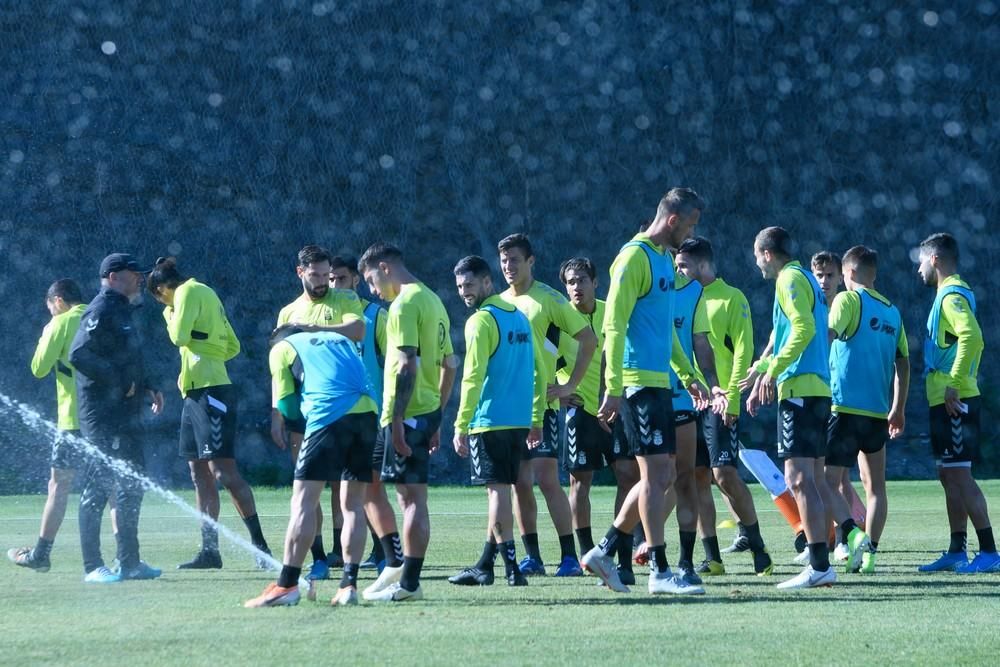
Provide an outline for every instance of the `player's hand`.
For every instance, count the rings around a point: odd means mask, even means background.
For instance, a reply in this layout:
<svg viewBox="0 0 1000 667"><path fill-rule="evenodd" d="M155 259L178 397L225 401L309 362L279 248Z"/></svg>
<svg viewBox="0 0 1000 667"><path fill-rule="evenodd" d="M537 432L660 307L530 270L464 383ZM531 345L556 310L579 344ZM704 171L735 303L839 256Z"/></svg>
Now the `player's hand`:
<svg viewBox="0 0 1000 667"><path fill-rule="evenodd" d="M710 394L707 388L699 381L697 379L686 387L694 402L697 409L701 410L708 406L710 398Z"/></svg>
<svg viewBox="0 0 1000 667"><path fill-rule="evenodd" d="M562 384L548 384L546 395L548 403L557 400L561 402L568 398L576 390L568 385Z"/></svg>
<svg viewBox="0 0 1000 667"><path fill-rule="evenodd" d="M959 397L958 390L953 387L946 387L944 397L944 403L947 413L952 417L957 417L963 414L967 411L967 407L962 402Z"/></svg>
<svg viewBox="0 0 1000 667"><path fill-rule="evenodd" d="M542 443L543 436L542 433L542 428L538 426L533 426L529 431L526 440L527 447L532 450L538 448Z"/></svg>
<svg viewBox="0 0 1000 667"><path fill-rule="evenodd" d="M754 388L757 380L760 377L760 373L751 367L746 377L739 381L738 386L739 391L743 393Z"/></svg>
<svg viewBox="0 0 1000 667"><path fill-rule="evenodd" d="M162 414L164 405L164 395L159 391L147 390L146 394L151 403L151 411L153 415L158 415Z"/></svg>
<svg viewBox="0 0 1000 667"><path fill-rule="evenodd" d="M597 417L601 426L606 432L611 433L611 424L618 416L622 399L621 396L615 396L605 395L602 403L598 411Z"/></svg>
<svg viewBox="0 0 1000 667"><path fill-rule="evenodd" d="M728 396L728 392L720 387L716 386L711 388L711 404L712 412L718 415L725 415L729 405Z"/></svg>
<svg viewBox="0 0 1000 667"><path fill-rule="evenodd" d="M572 407L578 408L584 405L583 399L576 393L573 393L568 396L564 398L560 399L560 403L561 407L565 408Z"/></svg>
<svg viewBox="0 0 1000 667"><path fill-rule="evenodd" d="M776 379L767 374L761 376L758 383L757 388L758 397L760 401L761 405L768 405L774 402L776 394Z"/></svg>
<svg viewBox="0 0 1000 667"><path fill-rule="evenodd" d="M464 458L468 456L468 435L463 433L456 432L453 437L453 446L457 455Z"/></svg>
<svg viewBox="0 0 1000 667"><path fill-rule="evenodd" d="M440 427L431 435L428 442L429 448L429 454L433 454L439 449L440 445Z"/></svg>
<svg viewBox="0 0 1000 667"><path fill-rule="evenodd" d="M286 438L285 421L279 410L272 410L271 423L271 436L272 440L279 449L283 450L287 449L288 444Z"/></svg>
<svg viewBox="0 0 1000 667"><path fill-rule="evenodd" d="M733 415L726 412L723 416L723 422L725 426L730 428L737 423L738 417L737 415Z"/></svg>
<svg viewBox="0 0 1000 667"><path fill-rule="evenodd" d="M755 382L753 387L751 390L746 402L746 408L750 417L756 417L761 405L759 393L760 387L760 377L758 377Z"/></svg>
<svg viewBox="0 0 1000 667"><path fill-rule="evenodd" d="M905 428L905 412L900 409L894 409L888 414L889 434L890 438L895 439L902 435Z"/></svg>
<svg viewBox="0 0 1000 667"><path fill-rule="evenodd" d="M394 422L391 426L391 438L393 447L397 454L404 457L409 457L412 453L410 446L406 443L405 436L405 428L401 423L397 426Z"/></svg>

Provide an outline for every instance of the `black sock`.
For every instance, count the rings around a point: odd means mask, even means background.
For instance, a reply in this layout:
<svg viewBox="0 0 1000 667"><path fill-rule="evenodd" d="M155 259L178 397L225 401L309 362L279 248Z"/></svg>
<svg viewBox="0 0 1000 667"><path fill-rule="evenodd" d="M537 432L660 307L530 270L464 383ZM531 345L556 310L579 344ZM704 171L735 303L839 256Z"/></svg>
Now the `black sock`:
<svg viewBox="0 0 1000 667"><path fill-rule="evenodd" d="M352 586L356 587L359 569L359 564L355 563L345 563L342 576L340 583L340 589L348 586Z"/></svg>
<svg viewBox="0 0 1000 667"><path fill-rule="evenodd" d="M33 558L41 560L47 560L49 559L53 541L40 537L39 538L32 552Z"/></svg>
<svg viewBox="0 0 1000 667"><path fill-rule="evenodd" d="M491 537L488 541L484 543L483 551L479 560L474 567L484 570L492 570L494 566L497 553L497 545L494 537Z"/></svg>
<svg viewBox="0 0 1000 667"><path fill-rule="evenodd" d="M561 553L561 558L571 557L575 559L577 556L573 534L569 532L569 534L559 536L559 540Z"/></svg>
<svg viewBox="0 0 1000 667"><path fill-rule="evenodd" d="M722 560L721 553L717 536L711 536L709 537L702 538L702 542L706 559L712 561L721 562Z"/></svg>
<svg viewBox="0 0 1000 667"><path fill-rule="evenodd" d="M333 541L332 552L336 554L341 557L343 557L342 545L341 541L342 537L342 528L334 528L333 533Z"/></svg>
<svg viewBox="0 0 1000 667"><path fill-rule="evenodd" d="M621 536L616 545L618 564L619 569L630 571L632 570L632 556L634 535L630 533L626 533Z"/></svg>
<svg viewBox="0 0 1000 667"><path fill-rule="evenodd" d="M794 542L794 546L797 553L800 553L806 549L807 545L807 539L805 535L804 531L799 531L796 535Z"/></svg>
<svg viewBox="0 0 1000 667"><path fill-rule="evenodd" d="M373 558L376 563L385 559L385 553L380 540L373 528L370 528L370 533L373 544L372 552L371 553Z"/></svg>
<svg viewBox="0 0 1000 667"><path fill-rule="evenodd" d="M386 558L386 566L391 567L399 567L403 565L402 547L400 541L399 534L394 532L379 539Z"/></svg>
<svg viewBox="0 0 1000 667"><path fill-rule="evenodd" d="M409 557L404 557L403 562L403 569L400 580L400 586L408 591L413 592L419 587L421 572L424 560L423 558Z"/></svg>
<svg viewBox="0 0 1000 667"><path fill-rule="evenodd" d="M825 572L830 568L829 557L829 545L825 542L813 543L808 544L809 552L809 558L810 564L814 571L821 572Z"/></svg>
<svg viewBox="0 0 1000 667"><path fill-rule="evenodd" d="M540 552L537 533L522 534L522 542L525 548L526 554L540 563L543 563Z"/></svg>
<svg viewBox="0 0 1000 667"><path fill-rule="evenodd" d="M283 565L278 578L278 586L285 588L294 587L298 585L298 581L302 571L302 569L286 565Z"/></svg>
<svg viewBox="0 0 1000 667"><path fill-rule="evenodd" d="M982 529L976 529L980 552L995 553L997 550L991 525Z"/></svg>
<svg viewBox="0 0 1000 667"><path fill-rule="evenodd" d="M847 518L838 527L840 531L839 542L840 543L846 544L850 534L857 526L853 518Z"/></svg>
<svg viewBox="0 0 1000 667"><path fill-rule="evenodd" d="M499 550L503 560L505 568L505 574L508 576L520 570L516 560L516 548L514 540L510 540L499 545Z"/></svg>
<svg viewBox="0 0 1000 667"><path fill-rule="evenodd" d="M645 541L645 537L644 528L640 520L632 530L633 540L633 544L637 544L641 543Z"/></svg>
<svg viewBox="0 0 1000 667"><path fill-rule="evenodd" d="M948 553L959 553L967 551L967 533L963 531L960 532L955 532L951 533L950 544L948 551Z"/></svg>
<svg viewBox="0 0 1000 667"><path fill-rule="evenodd" d="M243 521L250 534L252 543L257 547L263 550L267 550L267 543L263 535L259 519L257 514L244 518Z"/></svg>
<svg viewBox="0 0 1000 667"><path fill-rule="evenodd" d="M693 564L694 553L694 549L698 534L694 531L689 531L679 530L680 552L680 556L679 561L688 564Z"/></svg>
<svg viewBox="0 0 1000 667"><path fill-rule="evenodd" d="M759 523L745 525L746 535L752 552L759 553L763 551L765 547L760 531Z"/></svg>
<svg viewBox="0 0 1000 667"><path fill-rule="evenodd" d="M311 554L315 562L316 561L326 561L326 553L324 547L322 534L315 534L311 549Z"/></svg>
<svg viewBox="0 0 1000 667"><path fill-rule="evenodd" d="M872 541L870 543L870 553L875 553L877 550L878 546L878 542Z"/></svg>
<svg viewBox="0 0 1000 667"><path fill-rule="evenodd" d="M202 540L202 549L205 551L219 551L218 540L218 532L216 527L212 524L206 522L202 524L201 528Z"/></svg>
<svg viewBox="0 0 1000 667"><path fill-rule="evenodd" d="M747 537L747 532L746 527L743 523L738 523L738 532L739 536L746 537Z"/></svg>
<svg viewBox="0 0 1000 667"><path fill-rule="evenodd" d="M605 556L609 556L613 553L616 553L617 545L620 540L624 539L627 534L613 525L606 534L598 546Z"/></svg>
<svg viewBox="0 0 1000 667"><path fill-rule="evenodd" d="M575 530L579 544L581 553L585 553L591 550L595 546L593 540L592 528L588 526L584 528L579 528Z"/></svg>
<svg viewBox="0 0 1000 667"><path fill-rule="evenodd" d="M665 572L669 567L666 555L665 545L651 546L651 551L652 555L651 564L657 572Z"/></svg>

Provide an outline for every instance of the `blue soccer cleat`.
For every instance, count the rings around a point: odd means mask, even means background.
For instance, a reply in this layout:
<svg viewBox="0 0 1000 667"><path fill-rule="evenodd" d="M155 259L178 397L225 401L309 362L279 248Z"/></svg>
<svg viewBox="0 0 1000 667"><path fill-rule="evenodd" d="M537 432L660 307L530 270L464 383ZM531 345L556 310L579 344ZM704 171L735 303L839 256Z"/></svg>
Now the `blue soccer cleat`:
<svg viewBox="0 0 1000 667"><path fill-rule="evenodd" d="M963 551L955 553L943 552L941 557L931 563L919 566L917 571L926 573L935 572L955 571L956 567L966 565L968 562L967 552Z"/></svg>
<svg viewBox="0 0 1000 667"><path fill-rule="evenodd" d="M526 576L542 576L546 574L545 566L539 561L529 556L525 556L519 564L520 571Z"/></svg>
<svg viewBox="0 0 1000 667"><path fill-rule="evenodd" d="M307 576L307 580L326 580L330 578L330 567L326 560L315 560L313 563Z"/></svg>
<svg viewBox="0 0 1000 667"><path fill-rule="evenodd" d="M574 556L566 556L562 558L554 576L559 577L576 577L583 576L583 570L578 559Z"/></svg>
<svg viewBox="0 0 1000 667"><path fill-rule="evenodd" d="M122 581L127 580L150 580L155 579L161 576L163 570L151 566L143 561L139 561L135 567L126 569L122 568L118 575Z"/></svg>
<svg viewBox="0 0 1000 667"><path fill-rule="evenodd" d="M105 566L101 566L86 574L84 578L84 582L89 583L97 583L101 584L114 583L118 583L122 580L118 573L114 572Z"/></svg>
<svg viewBox="0 0 1000 667"><path fill-rule="evenodd" d="M1000 555L996 552L979 552L972 561L965 564L960 564L953 569L957 574L974 574L983 573L1000 572Z"/></svg>

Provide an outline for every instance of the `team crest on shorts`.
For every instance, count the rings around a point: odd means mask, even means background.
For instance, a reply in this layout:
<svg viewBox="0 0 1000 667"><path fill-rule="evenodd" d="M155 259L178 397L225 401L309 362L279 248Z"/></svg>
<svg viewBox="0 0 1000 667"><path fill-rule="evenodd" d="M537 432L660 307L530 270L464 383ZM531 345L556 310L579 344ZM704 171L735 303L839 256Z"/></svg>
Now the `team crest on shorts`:
<svg viewBox="0 0 1000 667"><path fill-rule="evenodd" d="M661 431L657 429L653 431L653 444L656 446L662 446L664 441L663 439L663 435Z"/></svg>
<svg viewBox="0 0 1000 667"><path fill-rule="evenodd" d="M580 465L586 465L587 462L585 453L583 451L579 451L577 455L577 463Z"/></svg>

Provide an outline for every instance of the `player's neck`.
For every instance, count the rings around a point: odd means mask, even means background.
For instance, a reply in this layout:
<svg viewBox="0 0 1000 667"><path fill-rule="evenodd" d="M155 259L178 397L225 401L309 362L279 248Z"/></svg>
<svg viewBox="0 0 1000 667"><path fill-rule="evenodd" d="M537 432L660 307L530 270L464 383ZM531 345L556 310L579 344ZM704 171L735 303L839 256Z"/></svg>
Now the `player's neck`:
<svg viewBox="0 0 1000 667"><path fill-rule="evenodd" d="M704 273L699 280L700 284L704 287L707 287L718 279L718 276L714 273Z"/></svg>
<svg viewBox="0 0 1000 667"><path fill-rule="evenodd" d="M574 308L579 312L586 315L589 315L594 313L596 309L596 298L587 303L578 305L574 303Z"/></svg>
<svg viewBox="0 0 1000 667"><path fill-rule="evenodd" d="M516 297L527 293L535 282L533 276L525 281L518 283L514 283L510 285L510 289Z"/></svg>
<svg viewBox="0 0 1000 667"><path fill-rule="evenodd" d="M945 281L949 278L953 276L957 276L958 272L956 270L948 269L949 270L936 269L937 283L939 289Z"/></svg>

